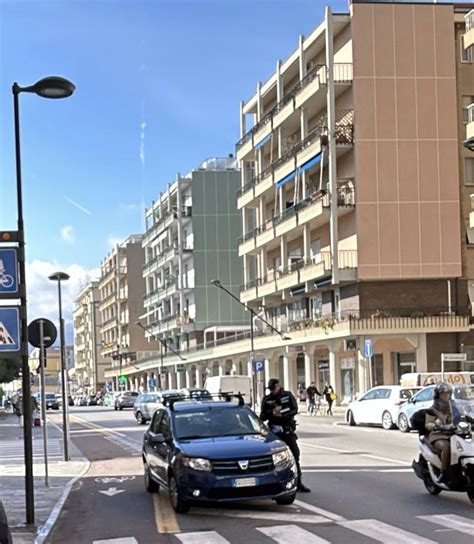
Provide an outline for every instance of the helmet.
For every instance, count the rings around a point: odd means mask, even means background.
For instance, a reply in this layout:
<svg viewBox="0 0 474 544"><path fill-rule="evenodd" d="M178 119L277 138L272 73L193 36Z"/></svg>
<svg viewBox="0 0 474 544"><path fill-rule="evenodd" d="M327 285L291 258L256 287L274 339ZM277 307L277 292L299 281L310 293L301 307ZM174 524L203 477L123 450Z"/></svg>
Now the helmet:
<svg viewBox="0 0 474 544"><path fill-rule="evenodd" d="M438 400L439 399L441 394L443 393L447 393L452 394L452 388L449 384L442 382L440 382L435 386L433 398L434 400Z"/></svg>
<svg viewBox="0 0 474 544"><path fill-rule="evenodd" d="M269 378L268 384L267 386L270 391L274 390L277 384L278 385L280 383L279 379L275 378L271 378L270 380Z"/></svg>

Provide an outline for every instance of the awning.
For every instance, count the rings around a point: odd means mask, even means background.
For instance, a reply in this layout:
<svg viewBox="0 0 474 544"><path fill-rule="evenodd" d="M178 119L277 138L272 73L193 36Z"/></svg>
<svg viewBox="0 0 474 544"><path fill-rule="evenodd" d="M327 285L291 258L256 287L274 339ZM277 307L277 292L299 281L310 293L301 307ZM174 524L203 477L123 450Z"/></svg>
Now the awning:
<svg viewBox="0 0 474 544"><path fill-rule="evenodd" d="M301 173L313 166L321 161L322 156L321 152L316 155L307 161L298 169L299 173Z"/></svg>
<svg viewBox="0 0 474 544"><path fill-rule="evenodd" d="M332 280L332 276L328 276L319 280L315 281L314 286L314 287L318 289L330 285Z"/></svg>
<svg viewBox="0 0 474 544"><path fill-rule="evenodd" d="M271 134L269 134L262 140L257 144L255 145L255 149L259 149L261 147L270 140L271 136Z"/></svg>
<svg viewBox="0 0 474 544"><path fill-rule="evenodd" d="M290 296L296 296L304 293L305 291L305 286L303 283L302 285L296 286L296 287L291 289L290 292Z"/></svg>
<svg viewBox="0 0 474 544"><path fill-rule="evenodd" d="M292 172L279 181L278 181L276 185L277 187L281 187L282 186L295 177L296 173L296 170Z"/></svg>

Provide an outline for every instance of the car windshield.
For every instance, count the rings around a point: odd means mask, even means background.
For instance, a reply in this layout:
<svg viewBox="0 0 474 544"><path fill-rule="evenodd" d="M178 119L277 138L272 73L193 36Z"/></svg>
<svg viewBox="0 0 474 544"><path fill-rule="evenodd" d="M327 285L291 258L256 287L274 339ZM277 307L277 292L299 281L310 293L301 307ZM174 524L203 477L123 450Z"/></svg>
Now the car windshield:
<svg viewBox="0 0 474 544"><path fill-rule="evenodd" d="M45 397L48 400L56 400L56 398L55 394L47 393L46 392Z"/></svg>
<svg viewBox="0 0 474 544"><path fill-rule="evenodd" d="M258 418L250 411L244 408L226 409L219 409L211 408L206 410L177 413L174 413L174 424L177 438L182 440L196 438L211 438L229 436L257 435L265 432L265 428Z"/></svg>
<svg viewBox="0 0 474 544"><path fill-rule="evenodd" d="M420 390L418 389L401 389L400 392L400 399L408 400L409 399L417 392Z"/></svg>
<svg viewBox="0 0 474 544"><path fill-rule="evenodd" d="M457 400L474 400L474 386L466 386L464 387L456 387L454 390L454 398Z"/></svg>

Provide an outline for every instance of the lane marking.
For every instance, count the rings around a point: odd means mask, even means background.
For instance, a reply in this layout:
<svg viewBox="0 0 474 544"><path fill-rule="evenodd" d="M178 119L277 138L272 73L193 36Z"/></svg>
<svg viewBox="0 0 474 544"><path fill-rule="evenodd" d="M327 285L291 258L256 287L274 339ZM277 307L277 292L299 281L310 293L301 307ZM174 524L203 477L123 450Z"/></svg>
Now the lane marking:
<svg viewBox="0 0 474 544"><path fill-rule="evenodd" d="M331 520L336 521L345 521L346 519L344 517L334 513L305 502L297 499L293 504L300 507L319 515L321 515Z"/></svg>
<svg viewBox="0 0 474 544"><path fill-rule="evenodd" d="M175 534L181 532L175 513L172 507L168 496L163 493L165 492L160 492L153 494L153 500L155 515L155 520L158 533L170 533Z"/></svg>
<svg viewBox="0 0 474 544"><path fill-rule="evenodd" d="M339 525L380 542L386 544L437 544L435 541L421 537L415 534L374 519L367 519L363 520L356 520L352 521L338 522Z"/></svg>
<svg viewBox="0 0 474 544"><path fill-rule="evenodd" d="M93 541L93 544L138 544L137 540L133 537L126 537L124 538L117 538L113 539L99 540Z"/></svg>
<svg viewBox="0 0 474 544"><path fill-rule="evenodd" d="M203 531L201 532L185 533L176 536L183 544L230 544L230 542L215 531Z"/></svg>
<svg viewBox="0 0 474 544"><path fill-rule="evenodd" d="M295 525L283 525L279 526L255 528L260 532L272 539L279 544L293 544L296 542L300 542L306 544L330 544L330 542L310 532Z"/></svg>
<svg viewBox="0 0 474 544"><path fill-rule="evenodd" d="M474 520L453 514L449 514L447 515L437 515L417 516L419 519L445 527L473 536L474 534Z"/></svg>
<svg viewBox="0 0 474 544"><path fill-rule="evenodd" d="M402 465L407 466L409 461L405 461L368 454L360 454L354 453L349 450L347 450L325 446L311 444L307 442L299 440L298 443L307 447L315 449L320 449L338 453L349 454L356 456L385 461Z"/></svg>
<svg viewBox="0 0 474 544"><path fill-rule="evenodd" d="M188 515L224 517L254 519L285 522L302 523L315 524L334 523L331 519L318 515L300 514L292 512L259 511L247 510L226 510L217 508L212 510L193 508Z"/></svg>
<svg viewBox="0 0 474 544"><path fill-rule="evenodd" d="M303 473L338 473L362 472L393 473L412 473L414 469L410 468L402 468L404 467L389 469L381 469L359 468L354 468L334 469L330 468L316 469L306 469L302 467Z"/></svg>

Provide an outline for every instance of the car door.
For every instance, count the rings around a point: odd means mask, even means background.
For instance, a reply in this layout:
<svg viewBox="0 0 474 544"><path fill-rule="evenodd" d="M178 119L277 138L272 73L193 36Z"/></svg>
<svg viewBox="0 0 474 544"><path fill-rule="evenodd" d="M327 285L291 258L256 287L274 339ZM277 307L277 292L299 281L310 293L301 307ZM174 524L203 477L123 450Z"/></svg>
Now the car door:
<svg viewBox="0 0 474 544"><path fill-rule="evenodd" d="M387 410L390 412L390 406L392 390L393 389L380 387L376 390L376 394L374 399L372 403L372 408L369 414L368 423L381 425L382 421L382 416L384 411ZM398 395L398 389L397 392Z"/></svg>
<svg viewBox="0 0 474 544"><path fill-rule="evenodd" d="M162 435L164 439L164 442L155 444L154 453L157 465L157 475L162 481L167 483L167 478L168 468L172 450L171 445L171 428L169 416L167 412L163 410L159 410L163 413L159 423L158 433Z"/></svg>
<svg viewBox="0 0 474 544"><path fill-rule="evenodd" d="M147 463L153 474L158 478L158 465L157 452L155 446L152 440L155 435L159 433L159 428L163 412L162 410L158 410L154 415L149 427L144 436L144 442L145 452Z"/></svg>
<svg viewBox="0 0 474 544"><path fill-rule="evenodd" d="M416 411L423 409L430 408L433 402L434 387L429 387L424 389L418 393L411 399L410 406L407 410L406 414L409 422L411 417Z"/></svg>
<svg viewBox="0 0 474 544"><path fill-rule="evenodd" d="M376 389L372 389L364 395L355 403L354 408L354 417L357 423L365 423L368 421L369 415L371 411L371 407L376 395Z"/></svg>

